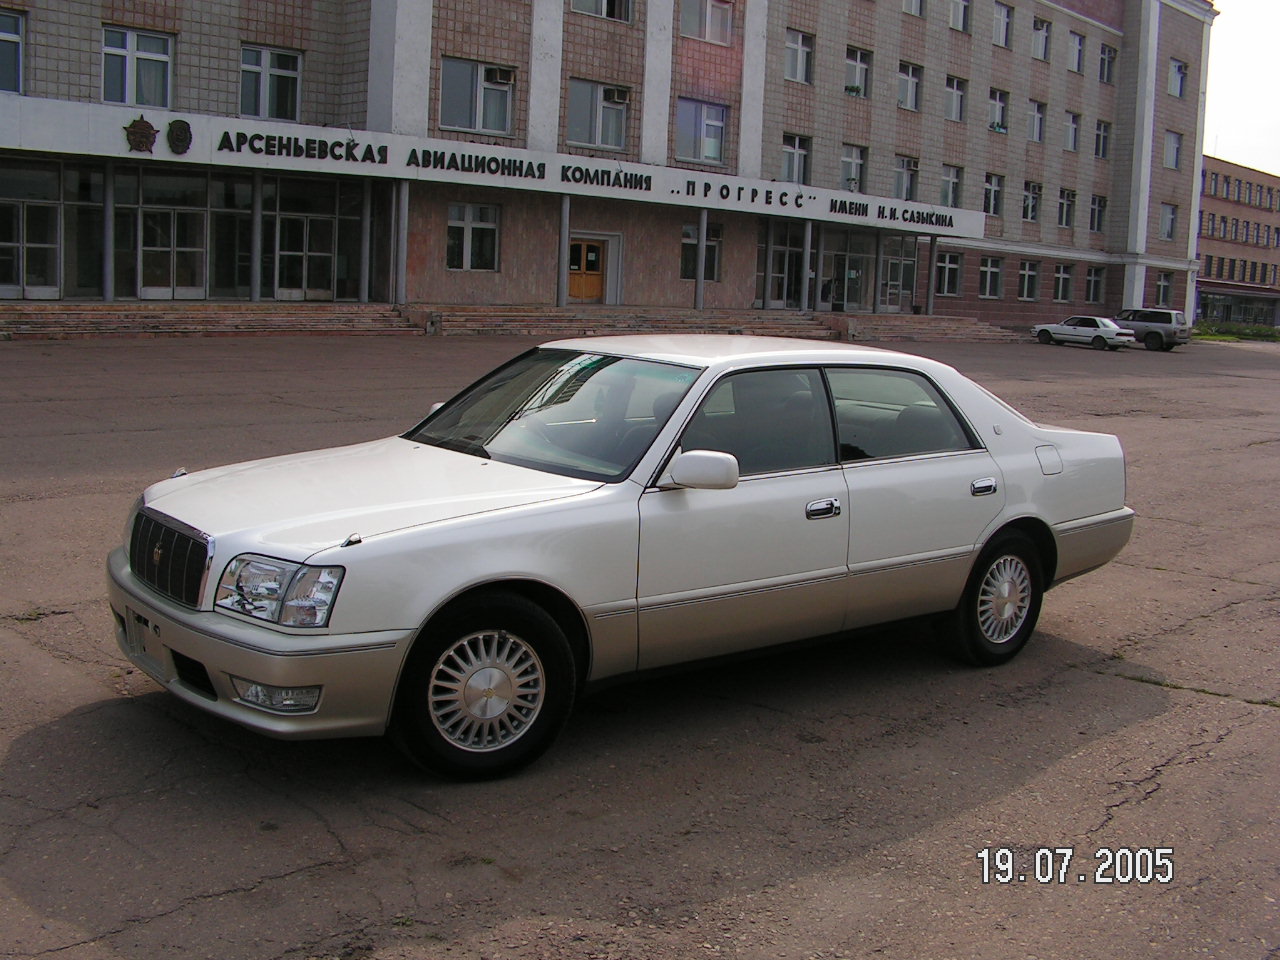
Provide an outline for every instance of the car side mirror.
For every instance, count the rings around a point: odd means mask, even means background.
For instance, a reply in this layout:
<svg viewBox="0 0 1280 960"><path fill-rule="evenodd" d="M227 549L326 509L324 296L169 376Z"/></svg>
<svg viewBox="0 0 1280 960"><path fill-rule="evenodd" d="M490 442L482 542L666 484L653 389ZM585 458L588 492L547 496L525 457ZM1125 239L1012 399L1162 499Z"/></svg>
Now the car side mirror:
<svg viewBox="0 0 1280 960"><path fill-rule="evenodd" d="M693 489L731 489L737 486L739 479L739 465L735 456L725 452L705 450L692 450L679 453L672 461L665 477L662 485Z"/></svg>

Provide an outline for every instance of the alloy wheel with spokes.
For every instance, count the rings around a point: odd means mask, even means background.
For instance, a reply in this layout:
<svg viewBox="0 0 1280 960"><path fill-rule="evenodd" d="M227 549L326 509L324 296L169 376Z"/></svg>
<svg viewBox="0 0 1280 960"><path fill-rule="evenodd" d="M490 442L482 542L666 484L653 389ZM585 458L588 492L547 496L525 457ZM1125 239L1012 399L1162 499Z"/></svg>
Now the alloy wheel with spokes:
<svg viewBox="0 0 1280 960"><path fill-rule="evenodd" d="M952 648L961 659L977 665L995 665L1009 661L1021 650L1035 629L1043 596L1043 576L1039 552L1033 542L1023 533L1012 531L1000 535L983 550L974 566L961 602L949 617Z"/></svg>
<svg viewBox="0 0 1280 960"><path fill-rule="evenodd" d="M544 689L543 666L535 651L519 637L503 630L477 632L464 637L442 654L432 669L429 694L431 718L439 733L461 749L481 752L501 749L524 735L536 719L542 704Z"/></svg>
<svg viewBox="0 0 1280 960"><path fill-rule="evenodd" d="M1018 556L1010 554L999 558L988 570L979 589L977 603L977 615L978 625L984 638L993 644L1004 644L1014 638L1025 620L1031 601L1031 575L1023 561Z"/></svg>

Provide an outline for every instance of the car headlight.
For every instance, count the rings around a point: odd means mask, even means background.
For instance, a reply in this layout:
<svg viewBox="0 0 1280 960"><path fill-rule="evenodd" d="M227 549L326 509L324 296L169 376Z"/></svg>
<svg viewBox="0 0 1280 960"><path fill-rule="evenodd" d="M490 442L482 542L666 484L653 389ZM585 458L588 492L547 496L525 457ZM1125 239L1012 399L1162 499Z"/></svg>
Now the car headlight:
<svg viewBox="0 0 1280 960"><path fill-rule="evenodd" d="M215 597L215 609L239 613L284 626L299 627L323 627L327 625L332 607L344 574L344 568L339 566L321 567L292 563L254 554L243 554L232 559L222 574Z"/></svg>

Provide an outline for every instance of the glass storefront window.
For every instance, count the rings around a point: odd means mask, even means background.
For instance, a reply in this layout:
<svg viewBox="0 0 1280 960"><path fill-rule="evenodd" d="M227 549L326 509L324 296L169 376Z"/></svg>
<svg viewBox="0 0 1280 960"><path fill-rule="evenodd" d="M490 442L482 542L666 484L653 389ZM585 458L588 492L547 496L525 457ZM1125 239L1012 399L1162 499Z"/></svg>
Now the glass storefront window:
<svg viewBox="0 0 1280 960"><path fill-rule="evenodd" d="M287 178L279 178L279 212L297 213L334 214L336 207L336 182L327 181Z"/></svg>
<svg viewBox="0 0 1280 960"><path fill-rule="evenodd" d="M207 206L207 176L203 173L161 173L150 171L144 171L142 181L142 199L145 204L157 206L178 206L203 207Z"/></svg>
<svg viewBox="0 0 1280 960"><path fill-rule="evenodd" d="M0 167L0 197L11 199L57 201L59 197L59 173L57 167L52 165L35 166L23 164L3 163Z"/></svg>
<svg viewBox="0 0 1280 960"><path fill-rule="evenodd" d="M210 185L210 206L215 209L248 211L252 209L253 193L253 182L251 177L239 176L232 176L216 173L211 176Z"/></svg>
<svg viewBox="0 0 1280 960"><path fill-rule="evenodd" d="M63 171L63 199L68 202L96 203L103 203L104 172L101 167L74 165L67 165Z"/></svg>

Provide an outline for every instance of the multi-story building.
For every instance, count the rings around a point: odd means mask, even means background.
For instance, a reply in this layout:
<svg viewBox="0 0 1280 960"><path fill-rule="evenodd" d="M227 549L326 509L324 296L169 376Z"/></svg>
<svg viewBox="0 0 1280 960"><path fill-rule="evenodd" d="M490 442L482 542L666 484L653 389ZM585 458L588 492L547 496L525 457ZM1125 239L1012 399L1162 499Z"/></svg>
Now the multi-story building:
<svg viewBox="0 0 1280 960"><path fill-rule="evenodd" d="M1200 320L1233 321L1276 325L1280 287L1280 177L1206 155L1203 161L1198 246L1200 269L1197 282L1196 318Z"/></svg>
<svg viewBox="0 0 1280 960"><path fill-rule="evenodd" d="M1128 305L1187 302L1194 283L1207 38L1215 12L1209 0L508 0L479 5L453 0L154 0L0 0L0 159L0 298L322 299L461 304L602 304L963 314L1016 323L1073 312L1112 312Z"/></svg>

